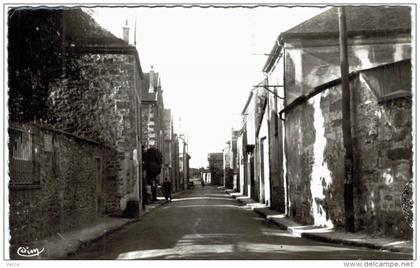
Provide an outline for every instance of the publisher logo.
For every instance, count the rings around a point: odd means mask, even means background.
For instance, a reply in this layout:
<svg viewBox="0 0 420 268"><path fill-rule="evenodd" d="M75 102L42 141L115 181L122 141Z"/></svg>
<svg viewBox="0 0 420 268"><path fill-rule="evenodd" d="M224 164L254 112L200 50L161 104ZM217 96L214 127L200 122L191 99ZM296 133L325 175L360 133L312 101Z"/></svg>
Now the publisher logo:
<svg viewBox="0 0 420 268"><path fill-rule="evenodd" d="M44 250L44 248L43 247L40 251L38 248L31 249L28 247L20 247L17 249L17 253L19 256L26 257L32 257L39 256Z"/></svg>

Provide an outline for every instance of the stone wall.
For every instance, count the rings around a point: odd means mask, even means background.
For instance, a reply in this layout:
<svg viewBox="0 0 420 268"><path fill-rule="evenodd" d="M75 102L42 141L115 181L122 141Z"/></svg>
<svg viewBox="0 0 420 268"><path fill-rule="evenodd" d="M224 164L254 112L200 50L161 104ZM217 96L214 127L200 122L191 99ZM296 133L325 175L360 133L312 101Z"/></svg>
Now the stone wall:
<svg viewBox="0 0 420 268"><path fill-rule="evenodd" d="M402 198L405 186L413 180L413 168L412 103L409 97L390 99L386 101L378 102L371 87L362 76L353 81L354 88L358 88L354 96L355 108L358 112L353 115L355 124L357 161L359 181L355 185L355 195L360 198L355 199L356 226L360 229L375 233L407 238L411 238L413 234L410 226L411 222L404 217ZM410 72L411 65L409 65L406 71ZM376 72L382 72L381 68Z"/></svg>
<svg viewBox="0 0 420 268"><path fill-rule="evenodd" d="M78 53L77 62L80 73L78 79L70 79L56 80L50 87L48 102L49 114L42 123L57 129L63 130L79 136L94 140L119 152L116 158L111 161L110 165L117 165L121 168L116 176L118 196L120 197L120 211L124 210L128 200L132 199L139 200L139 178L141 178L141 171L138 167L141 162L141 155L136 141L141 139L141 117L140 113L141 93L140 69L138 65L134 54L110 54L89 52L91 53Z"/></svg>
<svg viewBox="0 0 420 268"><path fill-rule="evenodd" d="M111 214L119 208L119 200L117 194L117 183L118 161L112 161L116 158L114 151L97 143L65 133L32 125L27 125L20 128L33 133L32 145L34 149L33 161L40 167L35 175L39 176L39 182L30 184L13 184L17 178L11 178L9 186L10 222L9 220L11 239L11 252L16 252L15 247L23 246L55 234L64 232L93 223L106 214Z"/></svg>
<svg viewBox="0 0 420 268"><path fill-rule="evenodd" d="M400 238L412 238L412 230L409 222L405 219L402 207L402 195L405 187L412 179L412 112L411 99L407 97L392 98L382 102L374 93L383 91L374 88L366 82L377 73L385 72L381 66L366 72L362 72L352 78L351 82L352 102L352 124L355 158L354 200L355 224L357 230L367 232L371 234L392 236ZM303 224L344 227L343 171L344 147L342 142L341 87L340 84L326 89L306 102L293 108L286 116L286 142L287 174L290 190L290 215ZM411 71L405 63L394 63L406 73ZM394 80L400 79L395 75Z"/></svg>
<svg viewBox="0 0 420 268"><path fill-rule="evenodd" d="M290 112L286 114L285 129L285 135L287 172L286 174L289 184L289 194L290 202L289 215L302 224L314 224L314 218L311 213L312 201L312 195L310 187L311 183L311 174L312 164L314 160L313 147L315 136L315 129L313 125L314 115L314 110L312 105L301 105L296 107Z"/></svg>
<svg viewBox="0 0 420 268"><path fill-rule="evenodd" d="M101 54L85 53L78 58L78 64L80 71L80 78L71 80L57 80L50 88L48 104L50 112L50 117L45 123L59 129L65 130L74 134L94 140L123 151L131 149L135 140L136 131L135 114L136 88L138 72L135 67L135 55L115 54Z"/></svg>

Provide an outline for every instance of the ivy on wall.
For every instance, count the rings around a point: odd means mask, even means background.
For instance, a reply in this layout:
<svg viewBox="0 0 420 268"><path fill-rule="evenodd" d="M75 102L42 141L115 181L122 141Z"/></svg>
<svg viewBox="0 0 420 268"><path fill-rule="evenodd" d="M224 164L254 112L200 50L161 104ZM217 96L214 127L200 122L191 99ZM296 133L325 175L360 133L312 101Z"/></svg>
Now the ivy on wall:
<svg viewBox="0 0 420 268"><path fill-rule="evenodd" d="M58 9L12 8L8 12L8 72L9 118L11 121L22 122L39 121L48 117L53 117L54 115L48 114L47 101L50 84L53 80L78 79L79 75L79 70L75 56L67 48L68 43L66 39L66 24L64 18L64 9ZM73 10L73 14L77 14L85 16L81 10ZM77 15L73 18L77 21Z"/></svg>

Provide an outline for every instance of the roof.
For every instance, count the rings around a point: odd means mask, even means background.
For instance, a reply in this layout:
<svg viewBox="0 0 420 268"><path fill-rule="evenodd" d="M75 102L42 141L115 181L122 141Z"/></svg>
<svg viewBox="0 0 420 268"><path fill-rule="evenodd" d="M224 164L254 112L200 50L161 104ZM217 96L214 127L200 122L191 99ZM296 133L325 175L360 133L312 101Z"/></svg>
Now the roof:
<svg viewBox="0 0 420 268"><path fill-rule="evenodd" d="M411 32L411 8L407 6L350 6L345 8L346 12L347 31L349 35L354 35L366 33L389 33L394 32L407 33ZM338 22L338 7L332 7L326 11L280 34L276 40L267 60L264 65L263 72L267 74L273 69L281 55L285 39L296 37L311 37L338 36L339 29Z"/></svg>
<svg viewBox="0 0 420 268"><path fill-rule="evenodd" d="M23 31L28 30L35 30L48 37L58 39L67 46L72 48L83 47L105 47L134 48L122 39L118 38L108 31L103 28L88 14L83 11L79 8L48 8L44 7L38 8L19 7L9 10L9 20L18 25Z"/></svg>
<svg viewBox="0 0 420 268"><path fill-rule="evenodd" d="M378 32L411 32L411 8L407 6L350 6L345 8L346 13L347 29L349 35L356 34ZM300 24L281 34L283 38L292 37L316 36L321 35L338 35L339 28L338 21L338 7L334 7Z"/></svg>
<svg viewBox="0 0 420 268"><path fill-rule="evenodd" d="M208 153L208 160L211 161L222 161L223 159L223 152L215 152L213 153Z"/></svg>
<svg viewBox="0 0 420 268"><path fill-rule="evenodd" d="M245 114L250 103L252 99L254 94L252 90L251 90L248 97L245 105L241 113L242 115L246 115Z"/></svg>
<svg viewBox="0 0 420 268"><path fill-rule="evenodd" d="M263 68L263 72L267 74L267 73L271 72L273 68L281 56L283 45L283 40L281 40L281 35L279 35L275 42L273 47L269 54L269 56L266 61Z"/></svg>
<svg viewBox="0 0 420 268"><path fill-rule="evenodd" d="M64 15L66 34L66 39L71 42L76 46L81 45L108 46L108 47L113 46L133 47L125 41L115 36L111 33L100 26L91 16L79 9L68 9L64 10Z"/></svg>

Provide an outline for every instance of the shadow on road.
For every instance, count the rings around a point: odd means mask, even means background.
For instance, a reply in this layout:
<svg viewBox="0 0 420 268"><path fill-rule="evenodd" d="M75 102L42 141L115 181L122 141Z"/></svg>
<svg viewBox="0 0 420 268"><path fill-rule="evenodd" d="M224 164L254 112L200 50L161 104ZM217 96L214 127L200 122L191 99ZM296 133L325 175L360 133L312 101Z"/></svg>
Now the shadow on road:
<svg viewBox="0 0 420 268"><path fill-rule="evenodd" d="M384 252L361 248L355 248L312 241L295 237L260 218L255 213L220 191L216 187L206 186L195 188L154 210L141 220L117 232L105 237L76 254L73 259L200 259L204 260L213 259L297 259L301 260L330 259L342 260L353 259L410 259L410 256L398 253Z"/></svg>

